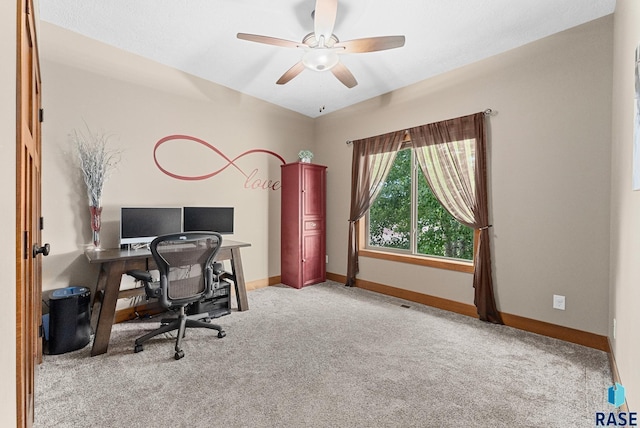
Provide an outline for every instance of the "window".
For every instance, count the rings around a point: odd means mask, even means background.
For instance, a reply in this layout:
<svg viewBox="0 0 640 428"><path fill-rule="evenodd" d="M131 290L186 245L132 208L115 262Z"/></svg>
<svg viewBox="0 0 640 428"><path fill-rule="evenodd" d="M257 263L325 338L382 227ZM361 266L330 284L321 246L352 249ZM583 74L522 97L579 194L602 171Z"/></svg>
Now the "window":
<svg viewBox="0 0 640 428"><path fill-rule="evenodd" d="M496 307L492 286L490 232L488 204L485 118L492 110L482 112L353 141L352 171L346 285L355 286L360 256L390 260L473 273L474 299L480 320L502 324L501 316ZM456 218L475 229L467 232L469 238L454 238L454 231L444 226L448 224L438 213L438 208L430 210L425 194L419 192L419 177L415 178L415 163L419 163L421 174L425 171L434 192ZM462 254L473 248L474 260L422 255L419 251L446 254L450 251ZM379 202L393 208L388 214L383 211L376 212L375 204L383 187L386 198ZM428 242L427 235L436 242L439 234L445 238L435 251L423 248L422 242ZM399 152L408 148L413 149L397 159L399 172L387 179ZM395 189L400 196L409 193L409 198L393 198L388 196L390 189ZM410 160L408 172L405 166L409 157L417 157L417 162ZM410 176L411 190L406 186L398 185L406 182ZM396 218L392 216L394 212L405 213ZM370 245L377 240L383 247ZM408 145L405 139L408 135L412 139ZM407 200L411 215L407 217ZM409 227L405 226L409 217ZM473 246L470 238L473 234Z"/></svg>
<svg viewBox="0 0 640 428"><path fill-rule="evenodd" d="M417 256L443 258L469 262L473 260L474 244L474 230L457 222L436 199L418 165L412 149L405 148L400 150L377 198L368 213L365 231L366 249Z"/></svg>

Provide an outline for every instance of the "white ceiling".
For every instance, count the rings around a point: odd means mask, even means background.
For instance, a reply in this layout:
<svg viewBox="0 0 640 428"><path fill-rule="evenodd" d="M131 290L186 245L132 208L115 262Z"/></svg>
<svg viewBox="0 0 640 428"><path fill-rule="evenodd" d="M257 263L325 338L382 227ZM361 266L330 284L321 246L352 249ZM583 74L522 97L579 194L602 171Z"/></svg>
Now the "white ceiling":
<svg viewBox="0 0 640 428"><path fill-rule="evenodd" d="M39 3L41 19L111 45L311 117L317 117L522 45L566 29L612 13L615 7L615 0L407 0L387 1L339 0L334 34L342 41L375 36L406 35L406 45L401 48L378 52L341 55L341 62L348 67L358 81L358 86L347 89L331 73L306 70L284 86L275 83L284 72L301 59L302 50L248 42L235 38L238 32L265 35L298 42L313 29L312 13L316 0L44 0Z"/></svg>

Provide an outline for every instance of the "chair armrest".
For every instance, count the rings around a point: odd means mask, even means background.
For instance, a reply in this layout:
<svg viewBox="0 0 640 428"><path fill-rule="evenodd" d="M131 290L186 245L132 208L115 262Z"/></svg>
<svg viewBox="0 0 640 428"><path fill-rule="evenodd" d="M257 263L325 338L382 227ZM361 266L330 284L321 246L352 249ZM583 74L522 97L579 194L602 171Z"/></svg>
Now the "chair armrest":
<svg viewBox="0 0 640 428"><path fill-rule="evenodd" d="M147 271L135 269L136 270L130 270L126 272L126 274L136 279L147 283L152 282L152 275Z"/></svg>
<svg viewBox="0 0 640 428"><path fill-rule="evenodd" d="M214 262L212 266L212 268L214 275L219 275L223 273L224 273L224 267L222 263L218 262Z"/></svg>

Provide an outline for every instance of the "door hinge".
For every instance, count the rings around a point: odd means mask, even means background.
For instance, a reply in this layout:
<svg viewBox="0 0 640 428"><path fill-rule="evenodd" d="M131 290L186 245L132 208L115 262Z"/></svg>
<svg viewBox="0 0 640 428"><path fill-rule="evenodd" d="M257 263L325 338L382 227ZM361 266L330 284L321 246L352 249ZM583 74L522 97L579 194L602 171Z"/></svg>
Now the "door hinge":
<svg viewBox="0 0 640 428"><path fill-rule="evenodd" d="M41 338L45 336L44 333L44 326L41 324L40 323L38 330L38 337Z"/></svg>
<svg viewBox="0 0 640 428"><path fill-rule="evenodd" d="M39 121L41 124L44 120L44 110L45 109L41 108L39 110Z"/></svg>
<svg viewBox="0 0 640 428"><path fill-rule="evenodd" d="M27 231L23 231L23 259L28 259L29 249L29 245L28 241L29 241L28 237L28 233Z"/></svg>
<svg viewBox="0 0 640 428"><path fill-rule="evenodd" d="M39 226L40 230L44 230L44 217L40 217L39 224Z"/></svg>

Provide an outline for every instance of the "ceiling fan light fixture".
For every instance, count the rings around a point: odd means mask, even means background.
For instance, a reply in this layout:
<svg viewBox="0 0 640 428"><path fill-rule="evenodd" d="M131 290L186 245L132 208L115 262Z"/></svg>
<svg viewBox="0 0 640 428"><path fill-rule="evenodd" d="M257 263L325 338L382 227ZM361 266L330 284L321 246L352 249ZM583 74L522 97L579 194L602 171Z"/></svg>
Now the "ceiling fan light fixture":
<svg viewBox="0 0 640 428"><path fill-rule="evenodd" d="M334 49L322 48L315 48L313 49L308 49L306 53L303 55L302 62L306 68L316 71L324 71L329 70L339 63L339 59L338 55Z"/></svg>
<svg viewBox="0 0 640 428"><path fill-rule="evenodd" d="M238 33L236 38L271 45L305 50L301 60L297 62L275 82L279 85L286 84L306 69L319 72L330 70L337 79L348 88L353 88L358 84L356 79L346 66L340 62L339 54L363 53L380 51L398 48L405 45L405 36L385 36L361 38L340 42L333 32L335 26L338 0L315 0L316 9L312 13L314 24L313 32L307 34L300 43L278 38L245 33Z"/></svg>

